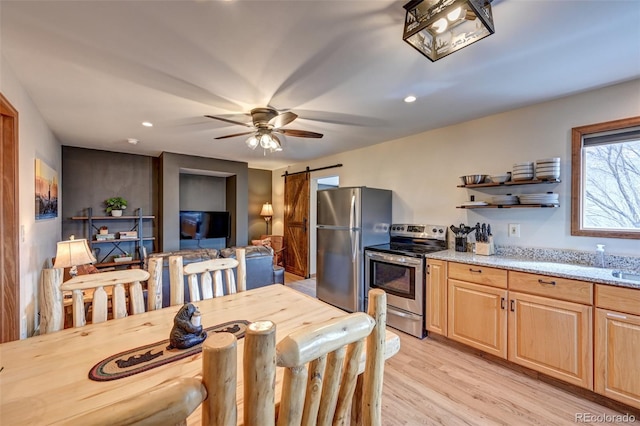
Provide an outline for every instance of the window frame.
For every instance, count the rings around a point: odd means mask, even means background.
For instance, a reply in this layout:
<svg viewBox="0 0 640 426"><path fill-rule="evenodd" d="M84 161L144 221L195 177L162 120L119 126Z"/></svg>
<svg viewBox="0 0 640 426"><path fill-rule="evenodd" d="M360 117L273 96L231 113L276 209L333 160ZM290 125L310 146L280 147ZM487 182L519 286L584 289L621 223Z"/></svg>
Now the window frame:
<svg viewBox="0 0 640 426"><path fill-rule="evenodd" d="M572 177L571 188L572 193L571 200L571 236L583 236L632 239L640 239L640 231L623 231L605 230L583 229L581 223L583 203L582 195L583 189L583 166L582 162L583 156L582 150L583 146L583 138L588 135L603 132L621 130L640 126L640 116L616 120L572 128L572 151L571 160L572 168L571 173Z"/></svg>

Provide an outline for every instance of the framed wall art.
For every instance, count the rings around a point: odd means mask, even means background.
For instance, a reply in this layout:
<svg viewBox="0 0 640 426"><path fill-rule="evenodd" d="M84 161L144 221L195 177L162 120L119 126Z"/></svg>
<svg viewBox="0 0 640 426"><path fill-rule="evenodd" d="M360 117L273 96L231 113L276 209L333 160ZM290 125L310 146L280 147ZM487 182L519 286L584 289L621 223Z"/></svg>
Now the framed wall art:
<svg viewBox="0 0 640 426"><path fill-rule="evenodd" d="M35 219L38 220L56 218L58 215L58 202L59 180L57 172L40 159L35 159Z"/></svg>

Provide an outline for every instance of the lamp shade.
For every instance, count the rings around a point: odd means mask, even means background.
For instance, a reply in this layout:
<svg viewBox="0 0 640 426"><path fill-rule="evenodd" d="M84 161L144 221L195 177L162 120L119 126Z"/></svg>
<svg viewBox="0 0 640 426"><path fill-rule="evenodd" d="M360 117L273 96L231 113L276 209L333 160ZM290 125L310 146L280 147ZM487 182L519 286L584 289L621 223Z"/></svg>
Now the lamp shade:
<svg viewBox="0 0 640 426"><path fill-rule="evenodd" d="M495 32L491 8L491 0L412 0L404 6L406 12L403 39L425 56L434 62L439 59L461 49L490 35Z"/></svg>
<svg viewBox="0 0 640 426"><path fill-rule="evenodd" d="M271 204L267 202L262 207L262 209L260 215L264 217L269 217L273 216L273 209Z"/></svg>
<svg viewBox="0 0 640 426"><path fill-rule="evenodd" d="M76 239L71 239L66 241L57 242L57 250L54 268L67 268L96 262L96 259L91 252L85 239L74 240Z"/></svg>

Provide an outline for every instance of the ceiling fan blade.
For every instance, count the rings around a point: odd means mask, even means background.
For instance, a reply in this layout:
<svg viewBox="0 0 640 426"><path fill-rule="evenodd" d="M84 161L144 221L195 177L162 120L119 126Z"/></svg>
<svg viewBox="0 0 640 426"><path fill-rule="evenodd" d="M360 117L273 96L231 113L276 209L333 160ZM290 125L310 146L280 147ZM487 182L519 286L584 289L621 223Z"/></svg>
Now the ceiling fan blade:
<svg viewBox="0 0 640 426"><path fill-rule="evenodd" d="M248 132L238 133L224 136L213 138L217 140L220 139L224 139L239 136L251 134L255 133L253 132L255 131L250 131Z"/></svg>
<svg viewBox="0 0 640 426"><path fill-rule="evenodd" d="M276 128L282 127L290 123L295 120L298 116L298 115L294 113L289 111L290 112L285 112L276 116L269 121L269 124L273 125Z"/></svg>
<svg viewBox="0 0 640 426"><path fill-rule="evenodd" d="M275 129L272 131L276 132L289 136L307 138L322 138L323 134L308 131L289 129Z"/></svg>
<svg viewBox="0 0 640 426"><path fill-rule="evenodd" d="M254 127L252 123L244 123L224 118L210 115L205 115L205 117L230 123L247 127Z"/></svg>

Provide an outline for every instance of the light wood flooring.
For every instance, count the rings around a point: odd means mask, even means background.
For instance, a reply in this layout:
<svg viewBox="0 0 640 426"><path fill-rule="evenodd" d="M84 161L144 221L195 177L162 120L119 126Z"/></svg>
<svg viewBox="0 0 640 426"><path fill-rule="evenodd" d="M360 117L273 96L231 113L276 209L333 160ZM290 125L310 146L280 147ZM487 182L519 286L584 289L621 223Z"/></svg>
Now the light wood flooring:
<svg viewBox="0 0 640 426"><path fill-rule="evenodd" d="M578 423L595 423L605 425L632 424L624 419L606 418L593 418L589 421L580 421L579 416L620 416L621 412L604 406L571 392L538 379L535 374L527 370L521 371L506 367L496 360L443 338L429 337L421 340L398 331L401 339L401 350L397 355L387 361L385 365L383 400L383 425L503 425L515 426L524 425L572 425ZM315 281L286 273L284 284L315 297ZM630 413L635 415L635 424L640 424L640 410Z"/></svg>

